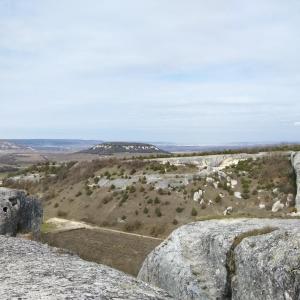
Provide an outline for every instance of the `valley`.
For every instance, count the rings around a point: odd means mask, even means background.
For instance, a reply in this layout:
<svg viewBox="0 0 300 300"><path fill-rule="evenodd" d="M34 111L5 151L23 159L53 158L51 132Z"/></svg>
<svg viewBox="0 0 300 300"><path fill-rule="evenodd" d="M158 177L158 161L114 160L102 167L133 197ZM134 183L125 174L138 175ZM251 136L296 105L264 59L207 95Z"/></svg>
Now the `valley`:
<svg viewBox="0 0 300 300"><path fill-rule="evenodd" d="M45 243L74 252L84 259L108 265L130 274L136 275L145 257L173 231L181 226L195 221L230 218L293 218L296 212L295 203L296 188L294 171L290 159L291 151L276 151L247 153L201 154L159 154L155 156L142 153L133 156L128 153L117 153L108 156L81 152L16 152L12 153L5 150L0 157L11 168L2 173L1 186L17 189L24 189L30 194L41 199L44 212L41 240Z"/></svg>

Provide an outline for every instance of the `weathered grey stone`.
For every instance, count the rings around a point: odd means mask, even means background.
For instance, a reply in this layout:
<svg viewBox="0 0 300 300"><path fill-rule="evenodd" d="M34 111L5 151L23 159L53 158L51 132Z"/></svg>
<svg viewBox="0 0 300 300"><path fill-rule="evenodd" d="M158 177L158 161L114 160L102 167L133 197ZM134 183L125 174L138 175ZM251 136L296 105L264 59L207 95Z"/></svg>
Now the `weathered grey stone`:
<svg viewBox="0 0 300 300"><path fill-rule="evenodd" d="M296 174L297 193L295 200L295 206L299 212L300 210L300 152L293 152L291 155L291 161Z"/></svg>
<svg viewBox="0 0 300 300"><path fill-rule="evenodd" d="M40 227L42 220L43 212L41 204L39 201L33 198L26 196L25 192L21 191L4 188L0 188L0 234L4 235L8 235L15 236L18 232L23 233L32 233L35 235L39 233Z"/></svg>
<svg viewBox="0 0 300 300"><path fill-rule="evenodd" d="M110 299L141 299L145 300L156 299L173 299L165 292L147 284L121 272L105 266L94 263L84 261L78 257L63 253L61 250L53 248L34 242L10 237L0 236L0 262L1 266L0 271L0 299L28 299L32 300L39 299L101 299L105 300Z"/></svg>
<svg viewBox="0 0 300 300"><path fill-rule="evenodd" d="M282 271L286 268L297 270L300 264L300 248L295 248L300 241L300 220L264 219L227 219L223 220L214 220L194 223L183 226L172 233L169 238L154 250L146 259L139 273L138 278L162 288L166 290L177 299L228 299L232 297L236 299L278 299L271 296L279 293L272 291L272 285L266 284L263 296L254 280L261 281L259 269L262 273L264 267L270 271L265 274L267 282L273 282L277 280L278 285L283 284L283 278L286 286L295 286L293 282L298 282L300 274L291 272L289 277ZM278 228L290 235L290 241L294 235L296 241L286 244L286 250L280 254L281 248L277 250L269 248L267 242L263 251L263 244L259 244L261 252L268 258L268 252L272 250L274 255L282 255L282 259L276 259L272 261L273 267L267 265L270 260L264 259L259 260L260 266L252 265L249 271L253 273L252 281L247 277L247 284L242 284L248 271L247 267L237 266L238 273L234 273L235 257L235 248L243 239L251 242L253 237L275 230L274 233L266 234L266 238L276 236ZM237 264L239 264L240 258L244 256L251 260L253 255L259 255L259 251L253 252L252 247L242 248L248 253L238 256ZM295 298L299 300L299 289L294 293L287 292ZM277 273L272 272L276 265ZM239 291L240 287L244 290ZM298 254L298 262L296 258Z"/></svg>
<svg viewBox="0 0 300 300"><path fill-rule="evenodd" d="M277 230L268 234L260 235L245 239L235 248L235 274L232 281L232 299L260 299L293 300L300 299L300 230L298 228L285 230L283 229Z"/></svg>

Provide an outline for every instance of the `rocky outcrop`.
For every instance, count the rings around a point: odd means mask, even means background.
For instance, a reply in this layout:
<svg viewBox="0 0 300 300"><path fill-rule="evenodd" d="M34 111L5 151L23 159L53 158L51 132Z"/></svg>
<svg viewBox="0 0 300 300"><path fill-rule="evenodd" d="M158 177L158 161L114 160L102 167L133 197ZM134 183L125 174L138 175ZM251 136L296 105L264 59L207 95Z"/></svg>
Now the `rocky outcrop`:
<svg viewBox="0 0 300 300"><path fill-rule="evenodd" d="M14 236L18 233L32 233L36 236L39 232L41 223L42 223L43 210L40 202L36 199L26 196L25 192L21 191L4 188L0 188L0 234Z"/></svg>
<svg viewBox="0 0 300 300"><path fill-rule="evenodd" d="M81 152L84 153L102 155L111 155L123 153L140 154L165 154L169 153L163 150L162 150L155 146L150 144L131 142L106 142L108 143L104 143L96 145L89 149Z"/></svg>
<svg viewBox="0 0 300 300"><path fill-rule="evenodd" d="M10 237L0 236L0 280L1 284L0 295L0 299L95 299L141 299L145 300L164 299L172 299L167 293L161 290L111 268L82 260L78 257L67 254L58 249L53 248L34 242Z"/></svg>
<svg viewBox="0 0 300 300"><path fill-rule="evenodd" d="M152 252L145 261L139 273L138 278L162 288L166 290L177 299L273 299L300 299L299 288L300 273L299 269L300 263L300 220L264 219L227 219L225 220L214 220L189 224L182 227L173 232L170 237Z"/></svg>
<svg viewBox="0 0 300 300"><path fill-rule="evenodd" d="M300 152L293 152L291 155L291 160L293 167L295 171L296 176L297 192L296 198L295 201L295 207L296 207L298 212L300 212Z"/></svg>

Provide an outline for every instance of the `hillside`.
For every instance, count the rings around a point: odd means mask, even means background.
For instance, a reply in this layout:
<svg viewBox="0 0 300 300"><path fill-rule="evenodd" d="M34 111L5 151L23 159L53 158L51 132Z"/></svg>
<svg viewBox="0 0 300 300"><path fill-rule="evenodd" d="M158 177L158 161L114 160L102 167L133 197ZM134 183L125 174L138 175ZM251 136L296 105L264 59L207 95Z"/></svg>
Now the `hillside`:
<svg viewBox="0 0 300 300"><path fill-rule="evenodd" d="M12 144L22 145L20 146L40 151L69 151L67 152L75 151L79 151L93 146L93 145L101 143L101 141L97 140L89 140L69 139L18 139L14 140L9 140L8 142Z"/></svg>
<svg viewBox="0 0 300 300"><path fill-rule="evenodd" d="M144 143L126 142L106 142L108 143L99 144L94 146L87 150L81 152L84 153L102 155L107 155L122 154L126 153L133 154L150 154L167 153L166 151L162 150L157 147L153 145Z"/></svg>
<svg viewBox="0 0 300 300"><path fill-rule="evenodd" d="M179 226L196 220L215 217L219 218L228 216L285 217L295 210L294 203L296 190L295 183L295 177L288 153L262 153L254 154L218 155L195 157L173 157L161 159L129 159L105 158L92 161L43 163L30 167L19 173L10 175L4 182L5 186L27 189L29 193L39 196L43 199L45 218L59 217L67 219L72 219L114 229L154 236L163 237Z"/></svg>

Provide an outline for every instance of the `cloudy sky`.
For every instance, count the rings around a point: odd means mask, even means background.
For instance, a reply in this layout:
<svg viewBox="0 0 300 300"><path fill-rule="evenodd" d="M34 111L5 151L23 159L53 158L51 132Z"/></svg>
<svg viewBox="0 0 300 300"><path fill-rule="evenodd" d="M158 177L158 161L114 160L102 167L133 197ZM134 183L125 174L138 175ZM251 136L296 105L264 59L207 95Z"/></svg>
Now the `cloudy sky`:
<svg viewBox="0 0 300 300"><path fill-rule="evenodd" d="M0 138L77 138L113 140L164 141L193 144L216 144L232 142L300 141L300 0L226 0L55 0L0 0Z"/></svg>

